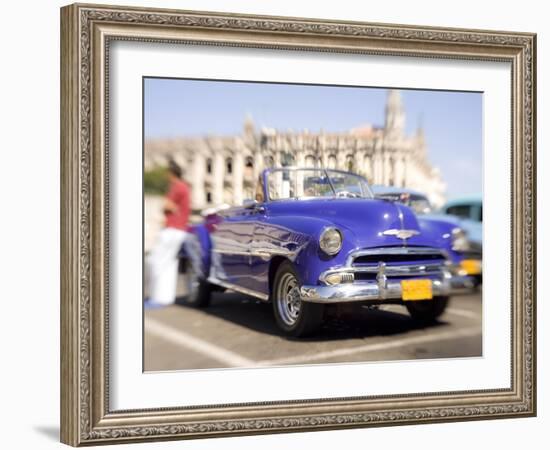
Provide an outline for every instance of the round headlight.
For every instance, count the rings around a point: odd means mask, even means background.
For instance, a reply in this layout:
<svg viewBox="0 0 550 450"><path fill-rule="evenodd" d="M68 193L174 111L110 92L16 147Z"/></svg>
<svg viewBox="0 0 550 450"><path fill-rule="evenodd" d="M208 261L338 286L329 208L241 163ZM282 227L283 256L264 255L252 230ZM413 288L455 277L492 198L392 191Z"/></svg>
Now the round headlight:
<svg viewBox="0 0 550 450"><path fill-rule="evenodd" d="M342 236L341 232L337 228L329 227L324 230L321 234L319 239L319 243L320 247L326 254L331 256L337 254L341 250L342 246Z"/></svg>
<svg viewBox="0 0 550 450"><path fill-rule="evenodd" d="M464 252L469 250L469 242L466 233L462 229L458 228L454 228L452 231L452 250L460 252Z"/></svg>

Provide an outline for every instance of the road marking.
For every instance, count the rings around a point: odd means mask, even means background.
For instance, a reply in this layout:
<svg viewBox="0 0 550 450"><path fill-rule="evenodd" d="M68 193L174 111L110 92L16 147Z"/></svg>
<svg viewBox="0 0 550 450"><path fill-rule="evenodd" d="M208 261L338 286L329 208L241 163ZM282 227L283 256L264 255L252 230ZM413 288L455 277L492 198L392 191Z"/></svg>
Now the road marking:
<svg viewBox="0 0 550 450"><path fill-rule="evenodd" d="M227 350L180 330L166 325L161 322L146 316L144 323L145 332L155 335L160 338L168 341L179 346L186 347L191 350L205 355L220 362L232 367L250 367L258 365L255 362L229 350Z"/></svg>
<svg viewBox="0 0 550 450"><path fill-rule="evenodd" d="M452 308L447 308L445 312L450 314L459 316L472 319L481 320L481 312L476 312L462 309Z"/></svg>
<svg viewBox="0 0 550 450"><path fill-rule="evenodd" d="M469 337L481 334L480 327L472 327L461 330L455 331L449 331L427 335L409 337L381 343L369 344L352 348L339 349L317 353L316 354L299 356L269 360L260 361L256 365L266 366L298 364L343 356L347 356L358 353L365 353L391 349L436 341L455 339L461 337Z"/></svg>

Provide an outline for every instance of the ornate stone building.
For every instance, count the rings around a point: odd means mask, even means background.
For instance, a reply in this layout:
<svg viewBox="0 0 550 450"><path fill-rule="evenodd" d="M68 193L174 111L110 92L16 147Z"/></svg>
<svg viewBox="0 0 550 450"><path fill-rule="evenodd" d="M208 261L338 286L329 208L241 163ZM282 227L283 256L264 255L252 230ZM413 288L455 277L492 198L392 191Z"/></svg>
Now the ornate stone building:
<svg viewBox="0 0 550 450"><path fill-rule="evenodd" d="M365 176L370 183L412 188L426 193L435 206L443 205L446 187L438 170L428 162L424 134L421 128L412 136L405 136L405 113L398 90L389 90L385 112L385 123L383 128L367 125L339 133L282 131L264 128L257 131L250 117L245 120L243 132L237 136L221 136L185 137L173 139L151 139L145 141L145 170L164 165L171 157L185 169L187 179L192 188L192 205L195 210L222 204L240 204L245 198L253 198L254 185L259 173L266 167L294 165L298 166L335 168L352 171Z"/></svg>

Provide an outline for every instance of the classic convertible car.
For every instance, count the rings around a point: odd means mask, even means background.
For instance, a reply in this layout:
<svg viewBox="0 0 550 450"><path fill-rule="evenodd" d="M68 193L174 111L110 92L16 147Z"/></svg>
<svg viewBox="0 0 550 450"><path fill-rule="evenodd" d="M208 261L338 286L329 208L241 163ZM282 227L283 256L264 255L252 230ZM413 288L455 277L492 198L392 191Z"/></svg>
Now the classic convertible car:
<svg viewBox="0 0 550 450"><path fill-rule="evenodd" d="M405 305L413 319L423 322L433 321L442 314L451 295L469 290L472 286L470 278L459 274L457 263L467 243L463 231L444 222L428 221L416 216L408 207L389 201L375 199L365 179L340 170L285 168L265 169L258 182L255 199L244 204L209 214L201 224L193 228L193 237L186 247L188 274L188 303L201 308L208 305L211 292L216 289L227 289L247 294L272 303L276 323L286 335L301 336L314 332L323 321L325 305L358 302L372 306L389 303Z"/></svg>

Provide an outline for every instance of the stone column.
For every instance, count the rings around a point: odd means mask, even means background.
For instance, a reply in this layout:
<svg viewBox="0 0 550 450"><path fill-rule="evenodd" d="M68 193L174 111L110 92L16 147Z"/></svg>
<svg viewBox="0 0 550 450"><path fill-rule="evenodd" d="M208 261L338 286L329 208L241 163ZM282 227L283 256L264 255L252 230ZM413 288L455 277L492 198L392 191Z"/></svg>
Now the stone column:
<svg viewBox="0 0 550 450"><path fill-rule="evenodd" d="M233 205L242 205L243 201L243 194L244 164L244 159L243 157L241 145L238 145L233 155L232 163L233 187Z"/></svg>
<svg viewBox="0 0 550 450"><path fill-rule="evenodd" d="M296 191L295 195L299 197L304 195L304 171L297 171L296 176ZM305 166L305 153L304 149L301 149L296 156L296 165L299 169Z"/></svg>
<svg viewBox="0 0 550 450"><path fill-rule="evenodd" d="M274 192L275 198L281 198L284 194L282 186L283 182L282 171L275 172L273 177L274 179ZM274 167L279 168L281 167L281 148L277 148L274 153ZM284 150L284 143L282 147Z"/></svg>
<svg viewBox="0 0 550 450"><path fill-rule="evenodd" d="M354 169L355 173L362 174L363 161L364 153L356 146L354 150Z"/></svg>
<svg viewBox="0 0 550 450"><path fill-rule="evenodd" d="M374 182L373 172L372 167L372 157L368 155L365 155L363 159L363 163L362 167L363 173L367 180L369 184L373 184Z"/></svg>
<svg viewBox="0 0 550 450"><path fill-rule="evenodd" d="M221 205L224 201L224 185L225 165L225 161L224 156L222 151L218 149L215 152L213 160L212 181L213 189L213 193L212 200L214 205Z"/></svg>
<svg viewBox="0 0 550 450"><path fill-rule="evenodd" d="M254 153L254 162L253 160L254 168L254 182L257 182L259 176L264 168L264 163L262 153L260 150L255 150Z"/></svg>
<svg viewBox="0 0 550 450"><path fill-rule="evenodd" d="M204 207L205 203L205 193L204 189L205 171L205 159L201 150L197 149L194 154L192 169L192 173L190 173L188 177L192 187L192 207L195 209L200 209Z"/></svg>
<svg viewBox="0 0 550 450"><path fill-rule="evenodd" d="M388 153L387 152L383 155L382 164L382 181L381 181L383 185L388 185L390 176L389 178L391 168L390 165L390 158Z"/></svg>
<svg viewBox="0 0 550 450"><path fill-rule="evenodd" d="M340 170L347 170L346 163L346 158L347 152L344 145L343 144L342 140L338 140L336 156L337 158L336 168Z"/></svg>
<svg viewBox="0 0 550 450"><path fill-rule="evenodd" d="M383 177L382 179L383 173L382 155L380 149L375 149L375 151L373 157L373 184L382 184L383 182Z"/></svg>
<svg viewBox="0 0 550 450"><path fill-rule="evenodd" d="M395 185L399 187L403 187L405 184L405 166L404 157L401 155L399 155L396 161L395 166L395 172L394 176L395 180Z"/></svg>
<svg viewBox="0 0 550 450"><path fill-rule="evenodd" d="M403 186L406 187L410 187L410 159L408 155L403 156Z"/></svg>

